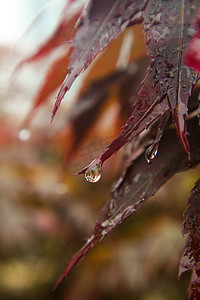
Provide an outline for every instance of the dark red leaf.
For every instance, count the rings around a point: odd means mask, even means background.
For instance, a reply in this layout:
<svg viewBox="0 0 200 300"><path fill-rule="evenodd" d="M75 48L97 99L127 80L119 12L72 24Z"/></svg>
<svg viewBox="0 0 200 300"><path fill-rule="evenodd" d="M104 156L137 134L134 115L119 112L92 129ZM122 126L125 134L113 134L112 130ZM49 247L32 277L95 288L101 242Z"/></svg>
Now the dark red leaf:
<svg viewBox="0 0 200 300"><path fill-rule="evenodd" d="M86 12L80 22L78 31L77 32L73 44L74 49L72 54L71 61L68 67L69 73L66 77L59 91L53 111L52 119L53 119L65 94L69 89L76 78L82 71L86 70L92 61L97 55L101 51L107 46L112 39L117 38L122 31L130 24L142 22L143 11L148 1L149 0L143 0L139 2L135 0L96 0L94 1L90 0L88 4Z"/></svg>
<svg viewBox="0 0 200 300"><path fill-rule="evenodd" d="M159 81L159 85L161 93L166 93L171 110L172 109L174 118L177 128L177 132L186 152L189 154L189 147L186 135L187 133L185 123L185 119L187 115L188 107L188 99L191 94L192 89L197 80L197 76L196 72L187 67L184 62L184 56L190 37L190 32L193 28L193 22L196 11L199 5L199 1L181 1L183 0L175 1L172 0L168 1L156 1L156 5L153 1L149 2L144 15L144 26L147 36L147 45L149 54L153 61L153 66L152 70L154 74L154 80Z"/></svg>
<svg viewBox="0 0 200 300"><path fill-rule="evenodd" d="M152 82L151 73L148 73L146 77L142 88L139 93L139 95L133 107L134 108L133 112L131 116L124 127L124 129L116 139L109 145L107 150L100 156L96 159L88 166L79 172L78 174L85 174L88 168L92 168L99 164L102 165L110 156L114 154L123 146L128 142L129 142L145 129L146 129L157 119L168 111L169 107L168 102L166 97L162 100L159 96L159 90L154 87Z"/></svg>
<svg viewBox="0 0 200 300"><path fill-rule="evenodd" d="M153 142L152 145L150 145L149 149L148 147L145 153L145 157L148 163L151 163L157 154L160 142L165 130L167 124L170 116L170 112L167 112L167 113L160 117L158 125L158 129L156 137Z"/></svg>
<svg viewBox="0 0 200 300"><path fill-rule="evenodd" d="M67 146L68 148L66 154L66 163L71 160L71 156L75 154L86 133L87 133L97 119L98 114L100 113L100 109L104 104L113 90L115 89L116 101L117 101L118 94L116 90L120 90L121 86L126 85L126 91L128 96L129 90L133 91L138 85L132 86L132 82L139 83L145 71L147 64L147 60L140 60L140 63L133 63L128 65L130 66L126 69L117 71L110 75L100 80L95 81L92 84L79 100L74 106L70 114L68 115L66 120L67 126L71 125L73 129L73 141L71 147L69 147L69 142ZM126 103L123 103L122 114L124 111L124 107L129 105L129 111L131 106L127 103L129 98L126 98ZM131 82L131 86L125 84Z"/></svg>
<svg viewBox="0 0 200 300"><path fill-rule="evenodd" d="M182 229L182 234L188 234L184 250L184 252L180 261L179 276L186 271L191 270L192 272L191 280L189 290L189 299L193 300L200 299L200 250L200 192L200 178L196 183L194 187L191 192L190 198L188 200L188 205L189 205L184 214L185 218Z"/></svg>
<svg viewBox="0 0 200 300"><path fill-rule="evenodd" d="M98 164L102 165L109 157L117 152L120 148L133 139L139 134L146 129L156 120L163 115L169 110L173 112L173 117L177 127L177 132L185 150L189 155L190 151L186 136L187 134L185 122L188 112L188 99L191 94L192 89L197 80L197 73L185 65L183 58L190 36L189 34L195 12L194 7L198 8L199 0L189 1L176 1L171 0L167 1L149 1L145 10L143 24L146 34L148 54L151 60L151 65L145 78L137 99L133 106L133 111L131 116L128 120L123 130L117 138L109 145L107 150L88 166L77 174L85 173L88 168L93 168Z"/></svg>
<svg viewBox="0 0 200 300"><path fill-rule="evenodd" d="M66 276L79 260L84 257L91 248L93 248L96 243L100 241L114 229L117 225L121 223L130 216L150 197L157 192L160 187L176 173L188 169L197 165L200 161L200 151L199 142L196 138L200 133L200 128L198 125L197 118L196 118L189 121L189 127L190 133L189 140L191 147L191 160L189 164L184 151L177 138L175 130L169 130L164 136L160 144L159 156L156 157L151 165L147 164L143 154L130 165L125 172L112 192L111 197L103 209L100 217L92 233L83 247L74 257L63 274L58 281L54 289L58 287Z"/></svg>

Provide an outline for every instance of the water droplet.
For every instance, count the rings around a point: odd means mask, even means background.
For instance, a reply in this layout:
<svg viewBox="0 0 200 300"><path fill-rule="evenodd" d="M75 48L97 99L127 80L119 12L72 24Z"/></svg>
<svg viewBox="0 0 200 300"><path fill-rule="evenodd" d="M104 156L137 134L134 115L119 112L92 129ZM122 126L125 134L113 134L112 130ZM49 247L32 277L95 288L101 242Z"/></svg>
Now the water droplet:
<svg viewBox="0 0 200 300"><path fill-rule="evenodd" d="M97 165L94 167L88 168L86 172L85 173L85 179L90 182L93 183L94 183L100 180L102 172L102 170L101 165Z"/></svg>
<svg viewBox="0 0 200 300"><path fill-rule="evenodd" d="M174 78L174 72L172 71L171 70L169 74L171 78Z"/></svg>
<svg viewBox="0 0 200 300"><path fill-rule="evenodd" d="M114 199L111 199L109 206L110 212L110 214L113 214L115 211L116 207L116 203Z"/></svg>
<svg viewBox="0 0 200 300"><path fill-rule="evenodd" d="M152 24L150 25L156 25L160 23L161 23L161 17L162 13L161 12L159 13L155 16Z"/></svg>
<svg viewBox="0 0 200 300"><path fill-rule="evenodd" d="M133 121L134 120L134 116L130 116L129 119L129 121Z"/></svg>
<svg viewBox="0 0 200 300"><path fill-rule="evenodd" d="M133 182L137 184L138 183L141 176L141 174L136 174L133 178Z"/></svg>
<svg viewBox="0 0 200 300"><path fill-rule="evenodd" d="M28 129L25 128L21 130L18 132L18 139L21 141L25 141L29 140L29 139L31 136L31 131Z"/></svg>
<svg viewBox="0 0 200 300"><path fill-rule="evenodd" d="M153 160L157 154L158 150L158 143L154 144L154 143L148 147L145 153L145 157L146 161L150 164Z"/></svg>

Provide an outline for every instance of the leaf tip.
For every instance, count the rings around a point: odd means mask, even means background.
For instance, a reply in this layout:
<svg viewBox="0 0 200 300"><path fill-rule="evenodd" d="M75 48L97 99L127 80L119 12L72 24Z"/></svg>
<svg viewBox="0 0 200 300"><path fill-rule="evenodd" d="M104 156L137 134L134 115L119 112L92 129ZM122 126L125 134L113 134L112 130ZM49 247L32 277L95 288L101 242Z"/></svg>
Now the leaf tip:
<svg viewBox="0 0 200 300"><path fill-rule="evenodd" d="M85 174L86 170L87 172L87 167L83 169L76 173L72 174L72 176L81 175L81 174Z"/></svg>
<svg viewBox="0 0 200 300"><path fill-rule="evenodd" d="M188 156L188 160L191 160L191 155L189 143L187 138L187 135L189 135L189 133L187 131L186 121L187 111L185 114L183 111L180 113L178 113L175 119L175 120L177 131L178 136L181 143L184 149L184 150ZM186 109L185 106L184 109Z"/></svg>
<svg viewBox="0 0 200 300"><path fill-rule="evenodd" d="M99 240L97 236L96 240L94 235L93 235L89 237L85 244L77 254L73 257L65 270L58 280L55 286L53 287L52 292L52 293L56 291L56 290L61 284L65 278L68 274L80 260L80 259L85 257L85 256L88 252L98 241Z"/></svg>
<svg viewBox="0 0 200 300"><path fill-rule="evenodd" d="M61 102L63 99L66 93L69 89L67 86L64 86L64 83L61 87L59 92L56 98L56 101L52 112L51 123L52 123L56 114L58 109L59 109Z"/></svg>

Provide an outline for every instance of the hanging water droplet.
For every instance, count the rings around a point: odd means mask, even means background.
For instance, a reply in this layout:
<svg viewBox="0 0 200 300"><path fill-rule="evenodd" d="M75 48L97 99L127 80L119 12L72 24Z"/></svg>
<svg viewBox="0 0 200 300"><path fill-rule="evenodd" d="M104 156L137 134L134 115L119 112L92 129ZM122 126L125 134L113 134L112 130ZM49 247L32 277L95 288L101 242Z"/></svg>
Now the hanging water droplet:
<svg viewBox="0 0 200 300"><path fill-rule="evenodd" d="M90 182L93 183L94 183L100 180L102 172L102 170L101 165L97 165L94 167L88 168L86 172L85 173L85 179Z"/></svg>
<svg viewBox="0 0 200 300"><path fill-rule="evenodd" d="M154 143L148 147L145 153L145 157L146 161L150 164L153 160L157 154L158 150L158 143L154 144Z"/></svg>
<svg viewBox="0 0 200 300"><path fill-rule="evenodd" d="M31 131L28 129L25 128L21 130L18 132L18 139L22 141L26 141L30 139L31 135Z"/></svg>
<svg viewBox="0 0 200 300"><path fill-rule="evenodd" d="M171 78L174 78L174 72L172 71L171 70L169 74Z"/></svg>
<svg viewBox="0 0 200 300"><path fill-rule="evenodd" d="M109 204L109 216L113 214L115 212L116 208L116 201L113 199L112 198Z"/></svg>

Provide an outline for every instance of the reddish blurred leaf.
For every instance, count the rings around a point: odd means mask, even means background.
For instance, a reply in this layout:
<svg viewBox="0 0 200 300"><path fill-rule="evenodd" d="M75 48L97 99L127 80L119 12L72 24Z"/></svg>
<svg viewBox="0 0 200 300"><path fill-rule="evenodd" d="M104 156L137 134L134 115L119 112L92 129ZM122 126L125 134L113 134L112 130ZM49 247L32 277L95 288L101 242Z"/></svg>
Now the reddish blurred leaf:
<svg viewBox="0 0 200 300"><path fill-rule="evenodd" d="M200 14L198 14L195 24L196 29L195 33L190 41L187 51L185 55L185 61L188 66L193 68L200 72ZM200 118L200 105L199 103L198 114L199 120Z"/></svg>
<svg viewBox="0 0 200 300"><path fill-rule="evenodd" d="M20 69L24 64L34 62L47 56L53 51L57 48L62 46L71 40L74 36L76 29L76 24L81 12L81 7L74 8L73 4L74 0L69 0L63 10L60 21L54 33L34 54L29 57L25 59L17 66L16 71ZM71 54L71 51L69 51L69 47L65 47L66 54L62 57L60 57L56 60L50 66L44 81L40 89L37 94L36 98L33 100L34 104L31 110L27 116L23 126L27 126L36 112L36 108L46 101L53 91L55 91L62 83L65 77L68 72L67 67L69 63L69 58Z"/></svg>
<svg viewBox="0 0 200 300"><path fill-rule="evenodd" d="M74 1L69 0L71 1L67 1L67 3L64 9L60 18L60 21L55 31L51 37L32 55L29 57L25 59L18 65L17 69L18 69L26 63L34 62L35 61L44 57L48 55L56 48L61 46L73 37L74 32L76 28L76 23L80 15L80 8L78 12L74 10L73 3Z"/></svg>
<svg viewBox="0 0 200 300"><path fill-rule="evenodd" d="M0 134L0 142L1 148L2 148L7 145L11 144L16 138L16 130L14 126L12 124L12 126L7 124L2 121L0 121L0 129L1 127Z"/></svg>
<svg viewBox="0 0 200 300"><path fill-rule="evenodd" d="M192 18L195 13L194 9L189 1L170 1L165 2L161 1L149 1L145 10L143 23L147 38L147 48L151 61L151 65L145 78L137 99L133 106L133 111L124 128L120 134L108 147L106 151L89 165L77 174L85 173L88 168L92 168L99 164L102 165L109 157L117 152L125 144L133 139L144 130L148 128L153 122L170 110L173 112L173 116L176 123L178 133L185 150L189 154L189 146L187 141L185 119L187 115L188 98L194 85L197 81L197 76L196 72L192 70L184 64L183 55L190 37L188 32L192 24ZM193 0L193 7L197 7L199 0Z"/></svg>
<svg viewBox="0 0 200 300"><path fill-rule="evenodd" d="M36 112L36 109L47 100L54 91L60 86L64 79L67 73L67 66L69 62L69 58L70 54L68 51L65 55L60 57L56 60L53 63L50 67L48 71L44 81L34 100L33 106L31 109L24 122L24 127L26 127L30 122Z"/></svg>
<svg viewBox="0 0 200 300"><path fill-rule="evenodd" d="M192 271L191 280L189 290L189 300L195 300L200 298L200 268L199 264L200 260L200 251L199 253L200 245L200 178L196 183L194 187L191 192L190 198L188 200L188 205L189 205L184 214L185 218L182 229L182 234L188 234L183 254L180 261L179 276L181 276L185 272L189 270Z"/></svg>
<svg viewBox="0 0 200 300"><path fill-rule="evenodd" d="M196 24L195 22L196 27L196 31L189 43L187 51L185 55L185 60L187 65L194 68L199 72L200 72L200 15L198 15L196 19Z"/></svg>
<svg viewBox="0 0 200 300"><path fill-rule="evenodd" d="M52 119L53 119L65 94L79 74L86 69L99 52L103 50L109 43L113 39L118 37L118 35L130 24L142 22L142 14L148 0L144 0L139 3L135 0L97 0L95 1L89 1L87 8L86 13L81 20L73 44L74 48L69 66L68 65L69 72L62 85L58 94L56 102L53 110Z"/></svg>
<svg viewBox="0 0 200 300"><path fill-rule="evenodd" d="M175 130L169 130L164 136L160 144L159 156L156 157L151 165L147 164L143 154L130 165L125 172L112 192L111 197L103 209L100 217L92 233L83 247L73 258L56 285L55 288L57 288L70 271L77 263L80 259L84 257L91 248L93 248L96 243L100 241L114 229L117 225L121 223L130 216L150 197L157 192L160 187L176 173L196 166L200 161L200 151L199 142L196 138L200 133L200 129L196 118L189 121L189 128L190 134L189 139L191 147L191 160L189 164L184 151L177 138Z"/></svg>

